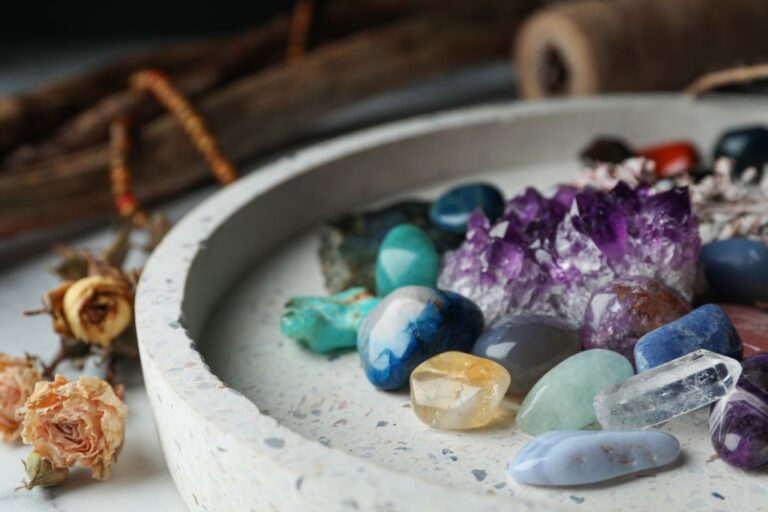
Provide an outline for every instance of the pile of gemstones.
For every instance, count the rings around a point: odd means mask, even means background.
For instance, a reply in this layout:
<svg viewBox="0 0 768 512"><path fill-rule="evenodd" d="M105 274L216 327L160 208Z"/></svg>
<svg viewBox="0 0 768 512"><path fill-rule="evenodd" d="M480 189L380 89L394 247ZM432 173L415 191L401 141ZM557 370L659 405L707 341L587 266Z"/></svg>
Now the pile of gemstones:
<svg viewBox="0 0 768 512"><path fill-rule="evenodd" d="M368 381L380 391L408 388L416 417L431 427L448 430L474 429L493 422L505 397L521 402L516 418L517 428L535 438L508 463L508 474L520 483L543 486L568 486L594 483L669 465L678 459L681 447L673 435L649 428L710 405L709 436L719 458L739 468L754 469L768 465L768 192L768 177L761 172L768 161L768 128L743 126L724 133L715 146L712 170L704 168L694 144L682 141L636 150L616 138L597 138L580 154L586 168L574 183L543 191L530 188L506 201L498 188L486 183L465 184L447 191L433 203L410 201L331 222L322 228L320 257L330 297L295 297L284 306L282 332L316 354L356 348Z"/></svg>

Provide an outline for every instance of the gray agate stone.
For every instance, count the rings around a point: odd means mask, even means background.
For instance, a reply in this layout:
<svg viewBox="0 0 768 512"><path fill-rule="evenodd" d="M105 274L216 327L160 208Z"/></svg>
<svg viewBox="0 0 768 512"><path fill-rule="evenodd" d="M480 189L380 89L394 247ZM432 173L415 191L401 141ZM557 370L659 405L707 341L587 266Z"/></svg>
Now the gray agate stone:
<svg viewBox="0 0 768 512"><path fill-rule="evenodd" d="M514 315L503 318L481 336L475 344L472 353L478 356L493 360L505 367L511 376L510 394L526 394L540 378L557 364L580 351L581 347L577 333L557 318L537 315Z"/></svg>

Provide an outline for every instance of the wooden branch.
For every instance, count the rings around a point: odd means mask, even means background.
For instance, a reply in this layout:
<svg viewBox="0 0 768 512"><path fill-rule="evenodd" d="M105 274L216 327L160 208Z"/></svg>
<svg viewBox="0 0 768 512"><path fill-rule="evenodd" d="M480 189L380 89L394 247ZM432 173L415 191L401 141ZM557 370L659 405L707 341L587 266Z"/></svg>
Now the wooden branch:
<svg viewBox="0 0 768 512"><path fill-rule="evenodd" d="M281 64L235 82L204 97L198 105L226 154L237 162L242 162L270 148L295 140L312 121L342 105L418 80L448 72L469 64L496 57L503 57L508 49L509 38L521 20L538 2L508 2L504 0L472 2L471 7L440 17L425 15L384 28L365 32L319 49L292 65ZM107 176L108 154L106 144L75 153L64 155L0 180L0 237L26 229L53 225L109 210L111 203ZM144 126L138 135L133 163L137 196L143 201L155 201L208 179L207 169L172 118L164 116Z"/></svg>

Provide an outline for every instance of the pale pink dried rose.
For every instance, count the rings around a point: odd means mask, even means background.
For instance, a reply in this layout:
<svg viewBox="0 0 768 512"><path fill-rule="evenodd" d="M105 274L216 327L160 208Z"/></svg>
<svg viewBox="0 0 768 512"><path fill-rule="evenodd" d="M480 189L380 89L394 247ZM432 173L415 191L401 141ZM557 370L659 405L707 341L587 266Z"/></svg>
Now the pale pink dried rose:
<svg viewBox="0 0 768 512"><path fill-rule="evenodd" d="M123 445L127 406L116 396L109 383L94 377L80 377L77 382L71 382L63 376L57 375L54 382L40 381L26 403L23 412L22 438L24 443L32 445L39 455L50 461L54 467L70 467L77 465L90 469L94 478L101 480L109 478L111 467L117 458Z"/></svg>
<svg viewBox="0 0 768 512"><path fill-rule="evenodd" d="M27 357L14 357L0 353L0 432L5 442L15 441L20 436L22 417L18 411L24 404L35 388L35 384L43 378L40 372L35 365L33 360Z"/></svg>

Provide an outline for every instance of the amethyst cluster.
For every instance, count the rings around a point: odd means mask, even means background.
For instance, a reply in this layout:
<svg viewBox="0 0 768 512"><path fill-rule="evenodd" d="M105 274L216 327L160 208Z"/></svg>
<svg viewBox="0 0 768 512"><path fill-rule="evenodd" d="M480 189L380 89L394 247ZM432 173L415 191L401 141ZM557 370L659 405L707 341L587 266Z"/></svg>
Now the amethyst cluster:
<svg viewBox="0 0 768 512"><path fill-rule="evenodd" d="M438 286L464 295L479 304L490 324L506 313L532 313L554 315L567 319L575 328L581 324L588 300L594 291L620 277L637 276L653 277L690 300L700 248L697 221L691 210L687 188L676 188L660 193L646 187L632 188L624 182L620 182L609 192L560 186L547 198L532 187L509 201L501 218L493 226L479 210L470 217L465 242L456 250L446 255Z"/></svg>

